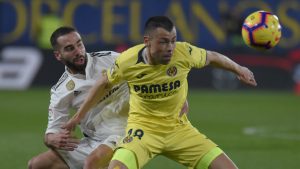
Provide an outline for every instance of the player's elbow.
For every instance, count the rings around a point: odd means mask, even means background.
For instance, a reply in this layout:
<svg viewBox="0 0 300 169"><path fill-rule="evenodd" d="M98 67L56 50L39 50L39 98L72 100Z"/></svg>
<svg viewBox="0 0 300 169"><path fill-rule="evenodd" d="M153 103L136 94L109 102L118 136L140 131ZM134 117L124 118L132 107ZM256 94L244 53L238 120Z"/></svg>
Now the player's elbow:
<svg viewBox="0 0 300 169"><path fill-rule="evenodd" d="M28 169L33 169L40 168L36 166L38 166L37 161L37 157L34 157L28 161L27 166Z"/></svg>
<svg viewBox="0 0 300 169"><path fill-rule="evenodd" d="M32 159L28 161L27 167L28 169L32 169L33 164L31 163L33 163L33 159Z"/></svg>
<svg viewBox="0 0 300 169"><path fill-rule="evenodd" d="M220 54L218 52L212 51L207 51L206 65L214 65L219 62L220 58Z"/></svg>
<svg viewBox="0 0 300 169"><path fill-rule="evenodd" d="M54 134L52 133L47 133L46 135L45 133L44 140L44 144L49 148L53 148L53 147L50 142L50 138L48 137L50 137Z"/></svg>
<svg viewBox="0 0 300 169"><path fill-rule="evenodd" d="M48 147L48 134L45 134L44 139L45 140L43 140L45 145Z"/></svg>

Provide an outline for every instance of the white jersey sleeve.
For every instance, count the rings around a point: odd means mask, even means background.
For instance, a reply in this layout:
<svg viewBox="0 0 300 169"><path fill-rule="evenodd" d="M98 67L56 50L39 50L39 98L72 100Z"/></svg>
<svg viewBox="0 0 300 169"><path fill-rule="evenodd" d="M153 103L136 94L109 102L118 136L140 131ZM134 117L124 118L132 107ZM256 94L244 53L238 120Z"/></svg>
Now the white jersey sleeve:
<svg viewBox="0 0 300 169"><path fill-rule="evenodd" d="M69 117L69 112L71 105L70 105L72 98L67 91L66 84L70 79L69 75L65 72L59 80L56 85L51 88L50 104L49 107L48 112L49 110L48 119L48 124L47 128L46 133L55 133L59 132L61 126L68 121Z"/></svg>

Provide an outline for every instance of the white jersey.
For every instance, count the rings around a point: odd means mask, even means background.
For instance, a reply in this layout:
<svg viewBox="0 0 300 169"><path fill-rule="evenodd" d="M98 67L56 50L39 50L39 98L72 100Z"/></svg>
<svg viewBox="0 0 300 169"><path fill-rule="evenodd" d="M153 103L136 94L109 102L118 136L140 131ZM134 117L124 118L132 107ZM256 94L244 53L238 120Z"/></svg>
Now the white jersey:
<svg viewBox="0 0 300 169"><path fill-rule="evenodd" d="M51 92L51 97L49 109L48 125L46 133L56 133L60 131L60 127L68 121L70 116L70 110L73 109L77 110L83 102L88 93L89 90L102 75L103 71L111 67L114 63L116 58L119 54L112 51L100 51L102 52L88 53L87 56L87 65L85 71L87 75L69 73L67 69L57 83L57 84L52 87ZM124 83L118 86L114 86L106 95L96 107L92 109L84 119L80 123L80 127L82 132L89 137L100 141L105 139L111 135L124 135L129 109L129 102L128 104L129 96L128 87L126 83Z"/></svg>

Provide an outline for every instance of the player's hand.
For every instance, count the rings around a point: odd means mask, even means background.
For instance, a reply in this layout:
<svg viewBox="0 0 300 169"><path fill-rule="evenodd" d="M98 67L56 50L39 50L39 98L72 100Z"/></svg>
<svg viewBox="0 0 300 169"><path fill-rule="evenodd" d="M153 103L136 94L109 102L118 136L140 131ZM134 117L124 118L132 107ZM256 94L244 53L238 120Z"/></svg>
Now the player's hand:
<svg viewBox="0 0 300 169"><path fill-rule="evenodd" d="M46 145L52 148L64 150L68 151L72 151L76 148L80 141L80 140L72 136L71 132L67 130L62 130L58 133L51 133L47 135L47 139L46 143L47 141Z"/></svg>
<svg viewBox="0 0 300 169"><path fill-rule="evenodd" d="M180 119L185 113L187 115L189 111L189 107L188 102L186 99L185 103L184 103L180 113L179 114Z"/></svg>
<svg viewBox="0 0 300 169"><path fill-rule="evenodd" d="M237 77L239 80L249 85L253 86L257 86L257 85L253 72L251 72L248 68L241 66L238 72Z"/></svg>
<svg viewBox="0 0 300 169"><path fill-rule="evenodd" d="M80 120L77 114L77 112L67 123L62 126L62 129L65 129L69 131L74 131L76 127L76 125L80 123Z"/></svg>

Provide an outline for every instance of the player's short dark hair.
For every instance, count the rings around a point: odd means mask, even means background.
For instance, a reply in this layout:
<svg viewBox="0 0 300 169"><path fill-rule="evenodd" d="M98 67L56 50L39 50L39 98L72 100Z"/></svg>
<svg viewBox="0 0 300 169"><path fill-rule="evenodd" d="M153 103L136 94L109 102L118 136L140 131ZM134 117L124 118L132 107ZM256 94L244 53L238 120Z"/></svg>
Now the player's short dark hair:
<svg viewBox="0 0 300 169"><path fill-rule="evenodd" d="M146 22L144 29L144 35L149 35L149 33L150 33L157 28L162 28L168 31L169 32L171 32L174 26L173 22L167 17L165 16L152 16L154 17L150 17Z"/></svg>
<svg viewBox="0 0 300 169"><path fill-rule="evenodd" d="M75 28L67 26L64 26L57 28L52 34L50 38L51 46L52 44L53 49L55 49L57 45L57 40L59 37L72 32L77 32L77 30Z"/></svg>

